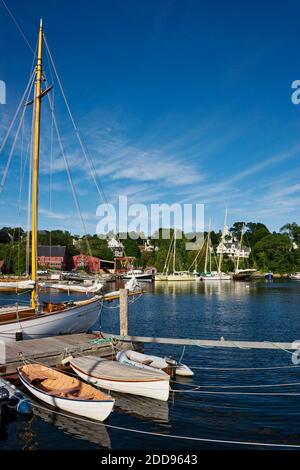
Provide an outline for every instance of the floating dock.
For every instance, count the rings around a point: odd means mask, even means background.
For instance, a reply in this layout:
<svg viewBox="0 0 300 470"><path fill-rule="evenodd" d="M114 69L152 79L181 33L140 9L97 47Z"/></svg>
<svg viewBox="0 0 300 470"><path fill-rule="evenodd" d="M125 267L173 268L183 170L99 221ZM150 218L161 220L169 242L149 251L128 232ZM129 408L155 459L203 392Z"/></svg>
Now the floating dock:
<svg viewBox="0 0 300 470"><path fill-rule="evenodd" d="M110 359L114 357L115 348L112 342L112 337L103 338L99 334L91 333L84 333L80 334L64 335L36 339L13 342L6 344L6 355L5 364L0 364L0 375L7 377L16 373L16 368L23 364L23 360L34 361L44 363L50 366L59 366L64 358L70 355L98 355L96 356ZM142 352L143 345L139 343L116 341L117 349L134 349Z"/></svg>

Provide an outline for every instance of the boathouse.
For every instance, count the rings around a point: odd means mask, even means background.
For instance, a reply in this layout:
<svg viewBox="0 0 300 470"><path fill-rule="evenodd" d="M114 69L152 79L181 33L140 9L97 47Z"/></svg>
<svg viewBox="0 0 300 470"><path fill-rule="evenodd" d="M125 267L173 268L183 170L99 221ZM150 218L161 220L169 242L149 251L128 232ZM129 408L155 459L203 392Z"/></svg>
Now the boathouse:
<svg viewBox="0 0 300 470"><path fill-rule="evenodd" d="M38 264L40 268L60 269L59 270L68 268L71 264L67 252L66 246L38 246Z"/></svg>

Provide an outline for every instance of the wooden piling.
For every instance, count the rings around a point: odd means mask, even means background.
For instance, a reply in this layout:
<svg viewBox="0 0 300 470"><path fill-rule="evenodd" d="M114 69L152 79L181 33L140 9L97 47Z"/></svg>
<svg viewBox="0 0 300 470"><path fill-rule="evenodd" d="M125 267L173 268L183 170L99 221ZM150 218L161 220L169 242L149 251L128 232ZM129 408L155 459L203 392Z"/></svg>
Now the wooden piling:
<svg viewBox="0 0 300 470"><path fill-rule="evenodd" d="M120 289L120 336L127 336L128 334L128 289Z"/></svg>

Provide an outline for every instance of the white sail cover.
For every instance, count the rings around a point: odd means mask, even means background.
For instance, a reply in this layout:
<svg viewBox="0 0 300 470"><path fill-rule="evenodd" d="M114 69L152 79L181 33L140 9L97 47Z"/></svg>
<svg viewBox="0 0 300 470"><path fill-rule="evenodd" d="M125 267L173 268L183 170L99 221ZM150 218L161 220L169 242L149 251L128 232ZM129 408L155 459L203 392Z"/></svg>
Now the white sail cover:
<svg viewBox="0 0 300 470"><path fill-rule="evenodd" d="M10 281L4 282L6 281L0 281L0 288L6 288L19 290L17 289L33 289L35 284L35 282L31 280L26 280L22 281Z"/></svg>
<svg viewBox="0 0 300 470"><path fill-rule="evenodd" d="M103 283L96 282L91 286L83 286L72 284L54 284L40 283L39 285L44 288L52 288L52 289L64 291L69 292L78 292L87 294L92 293L97 293L101 291L103 287Z"/></svg>

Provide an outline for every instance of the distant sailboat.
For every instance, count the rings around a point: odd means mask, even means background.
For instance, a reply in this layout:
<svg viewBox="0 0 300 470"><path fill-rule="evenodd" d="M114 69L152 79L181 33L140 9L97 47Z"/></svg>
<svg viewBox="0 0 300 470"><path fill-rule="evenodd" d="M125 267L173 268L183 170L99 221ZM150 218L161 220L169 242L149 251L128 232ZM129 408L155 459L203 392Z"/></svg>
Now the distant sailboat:
<svg viewBox="0 0 300 470"><path fill-rule="evenodd" d="M174 229L173 237L170 243L169 249L165 263L163 273L155 275L155 281L194 281L196 276L188 271L176 271L176 239L177 241L176 233L176 229ZM169 269L172 261L172 271L170 274ZM173 246L173 251L172 249Z"/></svg>
<svg viewBox="0 0 300 470"><path fill-rule="evenodd" d="M241 232L241 236L239 246L238 255L237 257L235 270L232 277L234 281L249 281L251 280L253 275L256 270L256 269L247 268L245 269L241 269L239 268L240 254L243 244L244 230L245 227L243 225Z"/></svg>
<svg viewBox="0 0 300 470"><path fill-rule="evenodd" d="M206 243L206 252L205 261L204 272L200 274L199 279L203 281L217 281L230 280L231 276L228 274L222 272L222 266L223 256L220 256L217 271L212 271L212 262L211 258L213 250L213 247L211 241L211 221L210 219L208 233ZM226 214L225 216L225 224L226 222ZM209 263L209 271L208 268L208 261ZM223 231L222 238L224 233L224 229Z"/></svg>

